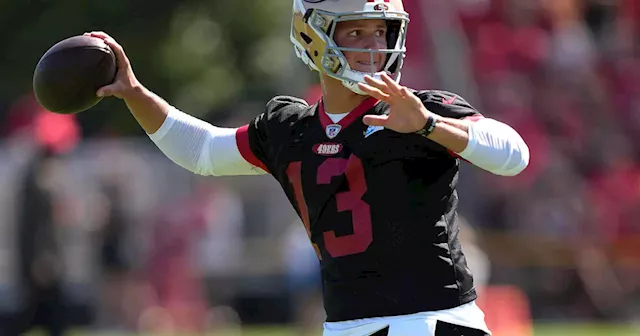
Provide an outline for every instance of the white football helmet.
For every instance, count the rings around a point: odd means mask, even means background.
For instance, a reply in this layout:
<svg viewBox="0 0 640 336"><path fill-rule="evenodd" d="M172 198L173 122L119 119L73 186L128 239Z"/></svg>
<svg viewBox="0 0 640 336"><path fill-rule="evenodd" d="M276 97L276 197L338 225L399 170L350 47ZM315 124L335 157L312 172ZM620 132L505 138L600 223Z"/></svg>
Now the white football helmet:
<svg viewBox="0 0 640 336"><path fill-rule="evenodd" d="M354 92L361 95L366 95L358 86L357 82L364 82L364 76L369 75L378 79L384 71L397 81L400 81L400 73L405 55L406 32L409 20L408 13L404 11L402 0L293 0L293 14L290 38L297 56L313 70L326 73L330 77L340 80L345 86ZM387 34L388 48L377 50L339 47L332 38L337 22L363 19L384 19L388 24ZM350 51L370 53L372 62L375 53L386 53L386 62L382 70L373 69L368 73L353 70L349 65L342 51Z"/></svg>

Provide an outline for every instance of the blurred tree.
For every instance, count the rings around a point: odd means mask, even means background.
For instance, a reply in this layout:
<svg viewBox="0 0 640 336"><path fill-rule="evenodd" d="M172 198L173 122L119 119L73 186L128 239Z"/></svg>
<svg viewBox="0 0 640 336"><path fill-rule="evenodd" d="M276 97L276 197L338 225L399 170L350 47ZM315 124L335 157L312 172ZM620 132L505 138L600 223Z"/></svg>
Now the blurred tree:
<svg viewBox="0 0 640 336"><path fill-rule="evenodd" d="M225 112L232 113L237 102L248 100L264 101L277 93L300 94L312 76L300 76L300 71L292 70L291 65L303 67L300 63L292 61L295 56L288 40L290 7L289 1L273 1L237 0L225 2L210 0L197 0L183 1L157 0L152 3L124 0L97 2L66 0L40 0L14 1L0 0L0 73L4 74L0 86L0 102L10 103L31 90L33 69L44 52L59 40L91 30L103 30L116 38L125 48L138 77L145 85L185 111L202 118L210 119ZM126 111L125 105L113 98L102 102L90 111L79 115L86 136L111 130L124 135L143 134L134 119ZM258 111L242 111L248 115L257 115ZM0 111L0 118L4 118L4 111Z"/></svg>
<svg viewBox="0 0 640 336"><path fill-rule="evenodd" d="M291 65L298 66L288 38L290 23L290 3L286 1L269 1L237 0L230 2L207 0L185 2L177 9L169 26L168 38L163 47L162 58L165 74L171 78L173 102L190 113L201 117L213 109L225 108L239 100L254 99L263 100L282 91L297 94L305 77L295 76L296 71L291 71ZM260 111L248 111L247 114L255 114Z"/></svg>

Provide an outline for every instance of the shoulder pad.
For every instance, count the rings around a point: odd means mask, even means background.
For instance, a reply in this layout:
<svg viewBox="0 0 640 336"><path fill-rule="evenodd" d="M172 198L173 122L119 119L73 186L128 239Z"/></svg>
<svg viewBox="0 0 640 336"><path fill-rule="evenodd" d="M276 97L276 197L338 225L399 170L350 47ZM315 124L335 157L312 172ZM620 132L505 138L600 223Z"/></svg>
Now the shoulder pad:
<svg viewBox="0 0 640 336"><path fill-rule="evenodd" d="M267 104L267 111L275 111L280 109L286 106L294 104L297 105L302 105L306 107L310 105L304 100L299 98L288 96L276 96L270 100Z"/></svg>

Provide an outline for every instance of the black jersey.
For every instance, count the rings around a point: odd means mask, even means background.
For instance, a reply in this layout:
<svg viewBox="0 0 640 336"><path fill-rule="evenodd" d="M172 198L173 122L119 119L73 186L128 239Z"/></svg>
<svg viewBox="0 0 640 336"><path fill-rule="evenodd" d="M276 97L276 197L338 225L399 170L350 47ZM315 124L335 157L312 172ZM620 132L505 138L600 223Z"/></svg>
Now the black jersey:
<svg viewBox="0 0 640 336"><path fill-rule="evenodd" d="M323 109L322 101L310 107L303 100L283 96L272 99L266 106L266 111L237 133L238 144L244 158L272 174L280 184L305 225L311 241L321 261L325 310L329 322L371 317L399 315L452 308L476 299L472 278L459 244L456 211L458 200L456 189L460 160L442 146L417 134L404 134L380 127L367 126L361 121L364 114L388 114L389 106L372 98L368 99L338 123L333 123ZM461 98L444 91L415 91L429 111L445 117L460 118L481 116L474 108Z"/></svg>

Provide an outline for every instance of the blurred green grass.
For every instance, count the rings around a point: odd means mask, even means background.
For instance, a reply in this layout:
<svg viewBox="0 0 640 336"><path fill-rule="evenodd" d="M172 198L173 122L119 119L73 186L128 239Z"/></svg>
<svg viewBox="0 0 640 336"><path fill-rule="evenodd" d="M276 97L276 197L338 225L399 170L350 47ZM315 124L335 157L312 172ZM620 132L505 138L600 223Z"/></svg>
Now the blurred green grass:
<svg viewBox="0 0 640 336"><path fill-rule="evenodd" d="M535 325L534 336L625 336L640 335L640 326L633 328L629 326L615 325L591 324L541 323ZM244 328L240 331L233 331L212 333L207 335L217 336L292 336L296 335L295 331L286 327L275 326L271 327L256 327ZM144 336L140 334L101 333L82 331L78 330L71 333L70 336ZM202 336L202 334L188 334L158 334L156 335L187 336ZM27 335L31 336L44 336L44 333L35 331ZM320 336L321 332L316 334ZM519 335L509 335L513 336Z"/></svg>
<svg viewBox="0 0 640 336"><path fill-rule="evenodd" d="M589 324L574 324L552 323L539 323L534 326L535 331L533 336L625 336L640 335L640 326L633 327L629 326L619 325Z"/></svg>

